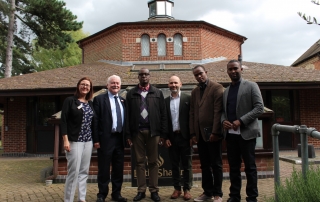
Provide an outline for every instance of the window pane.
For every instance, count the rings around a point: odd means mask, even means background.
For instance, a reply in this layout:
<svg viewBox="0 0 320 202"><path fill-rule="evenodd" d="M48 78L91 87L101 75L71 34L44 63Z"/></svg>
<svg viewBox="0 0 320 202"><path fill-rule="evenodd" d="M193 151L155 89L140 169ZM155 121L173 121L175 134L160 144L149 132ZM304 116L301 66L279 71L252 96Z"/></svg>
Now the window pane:
<svg viewBox="0 0 320 202"><path fill-rule="evenodd" d="M272 91L272 110L275 112L276 122L282 122L291 121L291 107L290 96L289 91L283 90L279 90L281 91Z"/></svg>
<svg viewBox="0 0 320 202"><path fill-rule="evenodd" d="M172 14L171 10L172 12L172 3L166 2L166 11L168 12L165 14L171 16Z"/></svg>
<svg viewBox="0 0 320 202"><path fill-rule="evenodd" d="M174 35L174 55L182 55L182 36L181 34L178 34Z"/></svg>
<svg viewBox="0 0 320 202"><path fill-rule="evenodd" d="M52 95L52 97L41 97L39 98L38 111L38 125L43 126L48 126L48 118L50 118L55 112L56 114L56 108L55 99Z"/></svg>
<svg viewBox="0 0 320 202"><path fill-rule="evenodd" d="M263 147L263 122L262 120L258 120L258 123L260 128L260 132L261 136L256 138L256 148L262 149Z"/></svg>
<svg viewBox="0 0 320 202"><path fill-rule="evenodd" d="M142 35L141 40L141 52L142 56L150 56L150 39L148 35Z"/></svg>
<svg viewBox="0 0 320 202"><path fill-rule="evenodd" d="M158 47L158 56L165 56L166 54L166 36L163 34L159 34L161 35L158 35L157 43Z"/></svg>
<svg viewBox="0 0 320 202"><path fill-rule="evenodd" d="M150 5L150 17L157 15L156 14L156 4L154 3Z"/></svg>
<svg viewBox="0 0 320 202"><path fill-rule="evenodd" d="M165 15L166 14L165 11L165 2L163 1L164 2L159 1L161 2L158 1L157 4L157 15Z"/></svg>

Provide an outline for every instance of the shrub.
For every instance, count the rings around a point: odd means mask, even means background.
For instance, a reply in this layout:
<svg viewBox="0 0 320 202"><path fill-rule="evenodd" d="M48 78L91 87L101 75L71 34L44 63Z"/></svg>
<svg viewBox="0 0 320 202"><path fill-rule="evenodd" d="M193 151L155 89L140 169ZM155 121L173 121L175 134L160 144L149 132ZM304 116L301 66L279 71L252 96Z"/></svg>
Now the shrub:
<svg viewBox="0 0 320 202"><path fill-rule="evenodd" d="M320 194L319 190L320 184L320 168L318 167L309 167L309 169L306 174L306 178L304 178L301 171L297 171L294 169L292 173L290 178L287 179L278 186L275 191L276 191L278 198L277 202L288 202L313 201L320 201ZM268 202L277 201L273 198L267 200Z"/></svg>

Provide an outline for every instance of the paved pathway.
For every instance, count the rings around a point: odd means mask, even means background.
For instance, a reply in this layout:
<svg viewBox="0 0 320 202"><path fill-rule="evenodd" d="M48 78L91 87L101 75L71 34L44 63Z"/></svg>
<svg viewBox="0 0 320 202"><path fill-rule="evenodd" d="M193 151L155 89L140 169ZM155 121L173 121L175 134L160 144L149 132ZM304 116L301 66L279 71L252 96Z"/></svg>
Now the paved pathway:
<svg viewBox="0 0 320 202"><path fill-rule="evenodd" d="M64 184L54 184L47 186L41 180L41 171L45 168L52 166L52 161L48 157L44 158L18 158L0 157L0 202L31 201L39 201L43 202L54 201L63 201L63 194ZM274 181L273 177L268 179L259 179L258 183L259 193L260 195L258 199L261 202L274 195ZM280 160L280 167L281 179L289 177L294 166L297 170L301 170L301 166L286 162ZM173 201L182 202L183 199L172 200L168 198L172 195L173 187L160 187L160 193L161 201ZM128 198L131 202L136 193L136 188L130 187L131 183L124 183L122 193L124 197ZM89 182L87 192L87 202L92 202L96 200L97 184ZM201 181L195 181L194 186L191 191L192 196L195 197L202 193L201 185ZM228 180L223 181L223 202L227 200L229 191L228 190L230 184ZM280 155L294 156L298 154L296 150L291 152L281 152ZM245 194L245 181L243 181L242 197L244 202ZM149 192L143 202L151 202ZM320 156L320 150L316 150L317 156ZM111 200L109 195L107 199L108 202Z"/></svg>

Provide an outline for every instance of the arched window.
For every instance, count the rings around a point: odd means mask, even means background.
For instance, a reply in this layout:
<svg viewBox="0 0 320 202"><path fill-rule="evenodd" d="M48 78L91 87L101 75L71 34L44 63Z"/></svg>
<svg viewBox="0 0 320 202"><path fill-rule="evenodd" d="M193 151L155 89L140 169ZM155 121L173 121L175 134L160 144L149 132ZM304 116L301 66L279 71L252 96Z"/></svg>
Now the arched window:
<svg viewBox="0 0 320 202"><path fill-rule="evenodd" d="M166 56L166 36L163 34L159 34L157 40L158 56Z"/></svg>
<svg viewBox="0 0 320 202"><path fill-rule="evenodd" d="M144 33L141 37L141 55L144 56L150 56L150 39L149 35L145 34Z"/></svg>
<svg viewBox="0 0 320 202"><path fill-rule="evenodd" d="M174 55L182 55L182 45L183 47L182 35L180 34L175 34L174 37Z"/></svg>

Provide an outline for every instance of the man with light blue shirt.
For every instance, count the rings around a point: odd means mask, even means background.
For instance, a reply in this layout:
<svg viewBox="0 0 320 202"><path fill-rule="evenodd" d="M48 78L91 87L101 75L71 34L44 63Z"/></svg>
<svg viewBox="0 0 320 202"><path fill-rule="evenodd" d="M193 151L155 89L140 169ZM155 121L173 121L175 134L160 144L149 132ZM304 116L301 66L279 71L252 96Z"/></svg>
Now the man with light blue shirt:
<svg viewBox="0 0 320 202"><path fill-rule="evenodd" d="M112 186L112 191L111 196L113 201L126 202L128 199L121 197L121 189L123 181L124 154L125 140L123 127L125 123L125 100L117 94L121 88L121 80L119 76L113 75L108 78L107 83L107 93L98 96L94 98L93 105L96 115L96 120L94 124L94 134L93 132L94 146L97 150L98 158L98 185L99 191L97 195L97 202L104 202L108 194L109 190L108 184L111 180ZM110 173L110 165L112 165L112 170ZM109 178L111 173L111 179Z"/></svg>
<svg viewBox="0 0 320 202"><path fill-rule="evenodd" d="M170 96L165 99L167 113L168 127L168 136L164 145L169 148L169 152L172 165L172 175L174 190L171 199L175 199L179 198L182 193L182 186L184 194L183 196L184 200L190 200L192 197L190 191L192 184L192 145L190 142L189 119L190 99L190 95L181 92L180 89L182 87L182 83L179 77L175 76L171 76L169 80L168 86L171 92ZM180 174L181 172L180 167L180 161L183 169L182 180Z"/></svg>

